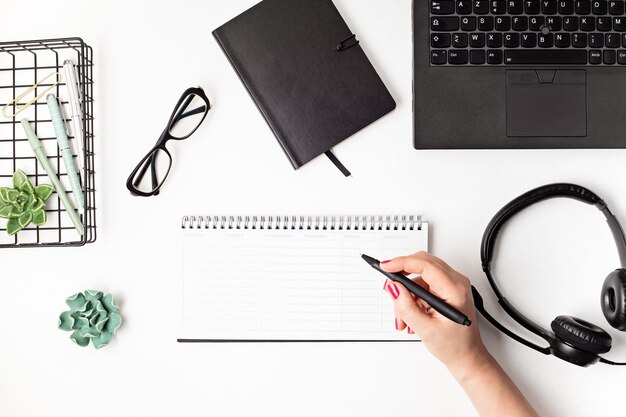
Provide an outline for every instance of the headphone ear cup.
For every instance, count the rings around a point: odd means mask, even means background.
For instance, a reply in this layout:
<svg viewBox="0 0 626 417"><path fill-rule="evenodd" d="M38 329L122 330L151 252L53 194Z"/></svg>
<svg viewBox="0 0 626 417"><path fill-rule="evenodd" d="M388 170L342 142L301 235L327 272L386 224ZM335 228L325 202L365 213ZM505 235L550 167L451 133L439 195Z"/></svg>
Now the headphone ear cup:
<svg viewBox="0 0 626 417"><path fill-rule="evenodd" d="M626 269L617 269L608 275L603 285L601 293L601 305L602 311L609 324L613 327L622 331L626 331Z"/></svg>
<svg viewBox="0 0 626 417"><path fill-rule="evenodd" d="M608 352L611 348L612 342L611 336L601 328L584 320L569 316L558 316L551 324L552 329L558 338L576 348L589 353L600 354Z"/></svg>

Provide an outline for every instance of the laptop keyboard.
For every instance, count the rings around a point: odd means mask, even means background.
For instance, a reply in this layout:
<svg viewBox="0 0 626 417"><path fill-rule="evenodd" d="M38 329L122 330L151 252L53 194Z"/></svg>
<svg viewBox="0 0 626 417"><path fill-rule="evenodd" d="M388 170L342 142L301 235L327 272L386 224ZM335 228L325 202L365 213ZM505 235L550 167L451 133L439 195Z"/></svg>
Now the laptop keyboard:
<svg viewBox="0 0 626 417"><path fill-rule="evenodd" d="M626 18L624 1L587 0L430 0L430 65L465 66L509 66L513 65L588 66L626 66Z"/></svg>

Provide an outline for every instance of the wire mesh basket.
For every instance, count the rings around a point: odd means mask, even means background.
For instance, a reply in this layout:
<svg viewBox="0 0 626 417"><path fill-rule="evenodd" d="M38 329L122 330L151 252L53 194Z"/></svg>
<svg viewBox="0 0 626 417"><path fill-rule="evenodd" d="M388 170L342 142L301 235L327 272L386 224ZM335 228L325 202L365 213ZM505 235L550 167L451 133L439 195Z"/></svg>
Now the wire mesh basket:
<svg viewBox="0 0 626 417"><path fill-rule="evenodd" d="M38 162L20 123L21 118L27 118L40 139L49 161L54 168L64 189L71 195L71 187L57 142L49 111L46 104L46 95L52 93L57 96L64 115L74 161L79 168L84 197L84 210L79 213L85 230L82 235L76 231L64 206L56 193L46 202L47 222L41 226L31 224L11 237L6 232L6 220L0 218L0 247L79 246L94 242L96 238L96 219L93 118L93 50L80 38L46 39L45 40L0 42L0 106L14 102L8 118L0 114L0 187L12 187L11 177L18 168L25 172L33 185L50 183L46 173ZM67 60L71 60L75 66L82 110L82 126L84 146L80 146L70 123L69 95L62 65ZM24 106L17 115L13 110ZM79 165L80 158L85 162Z"/></svg>

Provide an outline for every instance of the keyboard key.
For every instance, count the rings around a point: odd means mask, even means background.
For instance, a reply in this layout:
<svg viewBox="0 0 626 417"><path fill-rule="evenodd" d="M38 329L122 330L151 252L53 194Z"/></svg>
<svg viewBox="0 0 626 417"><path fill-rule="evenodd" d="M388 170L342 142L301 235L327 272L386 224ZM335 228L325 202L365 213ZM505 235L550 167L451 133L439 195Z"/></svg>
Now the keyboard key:
<svg viewBox="0 0 626 417"><path fill-rule="evenodd" d="M447 52L444 50L432 50L431 53L431 63L435 65L441 65L446 64L447 60Z"/></svg>
<svg viewBox="0 0 626 417"><path fill-rule="evenodd" d="M580 20L580 29L584 31L594 31L595 29L595 18L593 17L581 17Z"/></svg>
<svg viewBox="0 0 626 417"><path fill-rule="evenodd" d="M507 16L503 16L505 17L496 17L495 20L495 29L498 31L509 31L511 28L511 18Z"/></svg>
<svg viewBox="0 0 626 417"><path fill-rule="evenodd" d="M475 31L477 27L477 24L476 17L462 17L461 20L461 29L464 31Z"/></svg>
<svg viewBox="0 0 626 417"><path fill-rule="evenodd" d="M529 27L531 31L537 31L541 30L542 26L544 26L545 22L545 18L541 16L539 17L531 17L529 20Z"/></svg>
<svg viewBox="0 0 626 417"><path fill-rule="evenodd" d="M494 18L490 16L486 16L488 17L479 17L478 20L478 30L483 31L492 31L494 28Z"/></svg>
<svg viewBox="0 0 626 417"><path fill-rule="evenodd" d="M609 1L609 13L612 15L619 15L624 14L625 10L624 5L624 1L620 0L621 1Z"/></svg>
<svg viewBox="0 0 626 417"><path fill-rule="evenodd" d="M547 17L546 20L546 25L551 31L555 32L557 31L561 31L562 25L562 21L561 17Z"/></svg>
<svg viewBox="0 0 626 417"><path fill-rule="evenodd" d="M454 65L460 65L467 64L468 62L468 51L466 50L450 50L448 54L448 63Z"/></svg>
<svg viewBox="0 0 626 417"><path fill-rule="evenodd" d="M567 31L578 31L579 29L579 18L577 17L564 17L563 20L563 29Z"/></svg>
<svg viewBox="0 0 626 417"><path fill-rule="evenodd" d="M600 48L604 47L604 37L602 34L598 33L593 33L588 35L588 43L589 47L594 48Z"/></svg>
<svg viewBox="0 0 626 417"><path fill-rule="evenodd" d="M571 35L568 33L557 33L555 36L555 46L561 48L566 48L570 47L571 43Z"/></svg>
<svg viewBox="0 0 626 417"><path fill-rule="evenodd" d="M508 3L508 13L514 15L522 14L523 12L523 0L510 0L506 3Z"/></svg>
<svg viewBox="0 0 626 417"><path fill-rule="evenodd" d="M622 46L625 47L626 47L626 34L622 34Z"/></svg>
<svg viewBox="0 0 626 417"><path fill-rule="evenodd" d="M490 1L491 7L491 13L495 15L501 15L506 13L506 1L502 0L492 0Z"/></svg>
<svg viewBox="0 0 626 417"><path fill-rule="evenodd" d="M616 52L613 50L606 50L604 51L603 52L603 60L604 64L608 65L612 65L616 63Z"/></svg>
<svg viewBox="0 0 626 417"><path fill-rule="evenodd" d="M597 30L602 31L608 31L612 30L612 18L608 17L598 17L597 20Z"/></svg>
<svg viewBox="0 0 626 417"><path fill-rule="evenodd" d="M602 63L602 51L598 50L590 50L589 53L589 63L594 65L598 65Z"/></svg>
<svg viewBox="0 0 626 417"><path fill-rule="evenodd" d="M453 0L431 0L431 13L435 15L442 15L453 14L455 11L455 5Z"/></svg>
<svg viewBox="0 0 626 417"><path fill-rule="evenodd" d="M507 48L515 48L519 47L520 43L519 34L515 33L508 33L504 35L504 47Z"/></svg>
<svg viewBox="0 0 626 417"><path fill-rule="evenodd" d="M559 0L558 2L559 6L558 11L561 14L565 15L569 15L574 13L574 1L572 0Z"/></svg>
<svg viewBox="0 0 626 417"><path fill-rule="evenodd" d="M485 34L481 33L471 33L469 37L469 46L473 48L481 48L485 47L486 44L485 39Z"/></svg>
<svg viewBox="0 0 626 417"><path fill-rule="evenodd" d="M584 50L525 50L517 49L515 50L506 50L504 63L508 65L582 65L587 63L587 52Z"/></svg>
<svg viewBox="0 0 626 417"><path fill-rule="evenodd" d="M548 48L553 47L554 43L554 37L552 33L548 33L550 34L539 34L538 37L538 46L544 48Z"/></svg>
<svg viewBox="0 0 626 417"><path fill-rule="evenodd" d="M436 34L431 34L431 46L434 48L443 48L450 47L451 43L451 35L447 33L434 33Z"/></svg>
<svg viewBox="0 0 626 417"><path fill-rule="evenodd" d="M489 1L487 0L474 0L473 3L473 10L475 14L488 14L489 12Z"/></svg>
<svg viewBox="0 0 626 417"><path fill-rule="evenodd" d="M476 65L486 64L485 63L485 51L483 50L470 50L470 63Z"/></svg>
<svg viewBox="0 0 626 417"><path fill-rule="evenodd" d="M615 33L605 34L605 43L606 47L613 48L619 48L620 46L620 35Z"/></svg>
<svg viewBox="0 0 626 417"><path fill-rule="evenodd" d="M621 32L626 31L626 18L622 17L615 17L613 20L613 28L615 31L619 31Z"/></svg>
<svg viewBox="0 0 626 417"><path fill-rule="evenodd" d="M537 46L537 35L534 33L525 33L521 35L521 46L525 48L533 48Z"/></svg>
<svg viewBox="0 0 626 417"><path fill-rule="evenodd" d="M457 13L460 14L468 14L472 13L472 0L458 0L456 4Z"/></svg>
<svg viewBox="0 0 626 417"><path fill-rule="evenodd" d="M524 3L524 9L526 14L535 15L540 13L540 1L538 0L525 0Z"/></svg>
<svg viewBox="0 0 626 417"><path fill-rule="evenodd" d="M431 17L431 29L434 31L457 31L459 28L459 17Z"/></svg>
<svg viewBox="0 0 626 417"><path fill-rule="evenodd" d="M541 10L543 14L551 15L557 13L557 1L555 0L542 0L541 3Z"/></svg>
<svg viewBox="0 0 626 417"><path fill-rule="evenodd" d="M607 0L593 0L592 3L592 13L596 15L602 15L607 14L608 10Z"/></svg>
<svg viewBox="0 0 626 417"><path fill-rule="evenodd" d="M587 36L584 34L580 33L576 33L572 35L572 46L576 48L586 48L587 46Z"/></svg>
<svg viewBox="0 0 626 417"><path fill-rule="evenodd" d="M454 34L452 37L452 46L455 48L466 48L468 45L468 35L464 33L457 33L459 34Z"/></svg>
<svg viewBox="0 0 626 417"><path fill-rule="evenodd" d="M487 63L493 65L503 64L502 63L502 50L489 50L487 53Z"/></svg>
<svg viewBox="0 0 626 417"><path fill-rule="evenodd" d="M515 31L524 31L528 30L528 18L524 16L522 17L513 17L512 20L512 29Z"/></svg>
<svg viewBox="0 0 626 417"><path fill-rule="evenodd" d="M502 34L498 33L491 33L487 35L487 47L492 48L498 48L502 47L503 42L502 39Z"/></svg>
<svg viewBox="0 0 626 417"><path fill-rule="evenodd" d="M591 4L590 0L576 0L575 3L575 13L581 15L587 15L591 13Z"/></svg>
<svg viewBox="0 0 626 417"><path fill-rule="evenodd" d="M617 52L617 60L618 64L622 65L626 65L626 50L620 50L618 51Z"/></svg>

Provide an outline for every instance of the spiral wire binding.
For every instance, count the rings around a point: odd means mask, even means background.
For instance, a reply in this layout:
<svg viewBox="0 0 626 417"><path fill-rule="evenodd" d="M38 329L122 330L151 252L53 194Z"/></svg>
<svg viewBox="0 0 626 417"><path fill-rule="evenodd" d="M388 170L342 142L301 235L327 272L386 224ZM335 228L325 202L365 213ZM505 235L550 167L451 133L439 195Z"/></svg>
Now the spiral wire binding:
<svg viewBox="0 0 626 417"><path fill-rule="evenodd" d="M374 230L422 230L422 217L418 215L387 216L284 216L277 216L195 216L183 216L181 223L181 229L246 230L351 230L357 231Z"/></svg>

